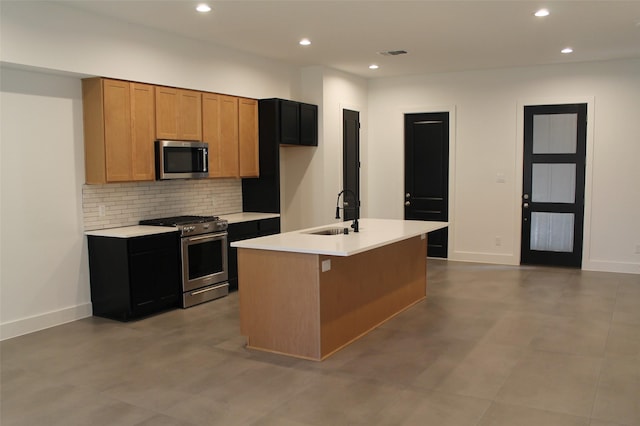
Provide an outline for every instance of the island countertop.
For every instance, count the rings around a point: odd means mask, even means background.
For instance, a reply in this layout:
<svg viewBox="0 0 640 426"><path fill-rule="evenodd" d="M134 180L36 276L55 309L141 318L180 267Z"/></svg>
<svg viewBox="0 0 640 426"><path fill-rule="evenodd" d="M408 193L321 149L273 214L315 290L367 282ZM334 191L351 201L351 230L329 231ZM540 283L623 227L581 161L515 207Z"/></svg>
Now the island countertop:
<svg viewBox="0 0 640 426"><path fill-rule="evenodd" d="M448 222L447 222L363 218L359 220L360 232L356 233L350 227L352 221L339 222L333 224L240 241L231 243L232 247L252 249L338 256L349 256L370 250L447 227ZM330 228L345 228L349 228L349 234L327 235L315 235L311 233Z"/></svg>

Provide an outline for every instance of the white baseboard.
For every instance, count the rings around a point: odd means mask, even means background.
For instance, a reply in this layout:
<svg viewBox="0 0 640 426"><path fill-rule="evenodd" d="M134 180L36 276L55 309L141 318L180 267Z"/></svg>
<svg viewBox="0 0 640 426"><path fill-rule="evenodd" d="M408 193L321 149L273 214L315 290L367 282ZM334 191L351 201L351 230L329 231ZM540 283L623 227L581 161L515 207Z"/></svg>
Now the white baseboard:
<svg viewBox="0 0 640 426"><path fill-rule="evenodd" d="M509 265L519 265L519 260L515 258L513 254L501 254L489 253L475 252L455 251L449 255L449 260L455 261L470 262Z"/></svg>
<svg viewBox="0 0 640 426"><path fill-rule="evenodd" d="M451 254L448 259L454 261L483 263L509 265L520 265L519 260L512 255L508 254L499 254L475 252L456 251ZM582 266L582 270L589 271L620 273L640 274L640 263L597 260L584 260Z"/></svg>
<svg viewBox="0 0 640 426"><path fill-rule="evenodd" d="M640 263L626 262L607 261L599 260L588 260L583 262L582 269L589 271L614 272L621 273L640 274Z"/></svg>
<svg viewBox="0 0 640 426"><path fill-rule="evenodd" d="M0 324L0 340L4 340L63 324L87 317L92 316L92 303L84 304L22 319L11 321L6 323Z"/></svg>

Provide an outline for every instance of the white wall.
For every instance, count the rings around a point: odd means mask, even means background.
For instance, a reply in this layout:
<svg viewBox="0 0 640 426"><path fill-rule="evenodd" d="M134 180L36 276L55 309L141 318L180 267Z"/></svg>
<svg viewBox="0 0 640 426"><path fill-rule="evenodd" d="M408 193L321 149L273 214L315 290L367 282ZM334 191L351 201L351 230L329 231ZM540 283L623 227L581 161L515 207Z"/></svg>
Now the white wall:
<svg viewBox="0 0 640 426"><path fill-rule="evenodd" d="M73 78L3 69L1 77L1 98L2 128L0 136L1 168L1 218L0 303L1 337L6 338L91 314L86 246L83 236L81 187L84 181L84 164L82 144L82 101L80 80Z"/></svg>
<svg viewBox="0 0 640 426"><path fill-rule="evenodd" d="M0 340L91 315L87 253L82 221L82 186L84 179L81 88L80 76L96 75L252 97L289 97L299 78L299 71L287 65L147 29L141 29L47 2L3 2L0 18L0 77L2 88L1 175Z"/></svg>
<svg viewBox="0 0 640 426"><path fill-rule="evenodd" d="M522 179L522 105L530 104L585 102L589 105L586 224L584 269L640 273L640 254L634 253L640 241L640 168L636 166L640 153L640 60L632 60L442 74L404 78L371 80L369 87L369 185L378 190L369 192L370 216L403 218L403 116L405 112L449 110L454 112L455 124L452 135L454 148L451 154L452 178L455 183L451 210L450 259L519 264L520 202ZM496 183L497 173L505 174L506 183ZM502 238L502 246L495 246L496 235Z"/></svg>

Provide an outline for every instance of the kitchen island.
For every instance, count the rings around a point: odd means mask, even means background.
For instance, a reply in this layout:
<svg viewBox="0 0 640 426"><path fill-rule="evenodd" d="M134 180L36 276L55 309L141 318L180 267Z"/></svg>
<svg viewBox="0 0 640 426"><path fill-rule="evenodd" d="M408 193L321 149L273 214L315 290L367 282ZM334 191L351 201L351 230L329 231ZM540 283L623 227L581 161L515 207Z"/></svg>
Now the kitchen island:
<svg viewBox="0 0 640 426"><path fill-rule="evenodd" d="M284 233L231 243L238 250L239 288L241 332L247 339L247 347L317 361L324 359L414 304L426 298L426 234L448 226L447 222L412 221L360 218L360 232L356 233L349 228L350 222ZM333 234L346 228L351 232Z"/></svg>

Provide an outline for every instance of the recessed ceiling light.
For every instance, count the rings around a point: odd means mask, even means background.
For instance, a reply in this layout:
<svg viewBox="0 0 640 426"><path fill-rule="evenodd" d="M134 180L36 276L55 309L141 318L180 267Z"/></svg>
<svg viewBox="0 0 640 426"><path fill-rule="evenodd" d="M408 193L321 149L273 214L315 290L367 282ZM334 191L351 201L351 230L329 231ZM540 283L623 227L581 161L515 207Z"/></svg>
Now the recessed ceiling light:
<svg viewBox="0 0 640 426"><path fill-rule="evenodd" d="M380 67L376 64L371 64L370 66L369 64L369 69L374 70L379 68Z"/></svg>
<svg viewBox="0 0 640 426"><path fill-rule="evenodd" d="M574 52L572 51L574 50L570 47L567 47L563 49L562 48L561 53L566 54Z"/></svg>
<svg viewBox="0 0 640 426"><path fill-rule="evenodd" d="M388 51L382 51L377 53L381 55L384 56L396 56L403 55L409 53L405 50L392 50Z"/></svg>
<svg viewBox="0 0 640 426"><path fill-rule="evenodd" d="M197 11L203 13L209 12L211 11L211 7L206 4L199 4L196 8Z"/></svg>
<svg viewBox="0 0 640 426"><path fill-rule="evenodd" d="M299 43L300 45L307 46L311 44L311 41L309 39L305 38L304 38L299 41Z"/></svg>
<svg viewBox="0 0 640 426"><path fill-rule="evenodd" d="M544 9L544 8L535 12L534 15L537 17L545 17L549 15L550 13L548 9Z"/></svg>

